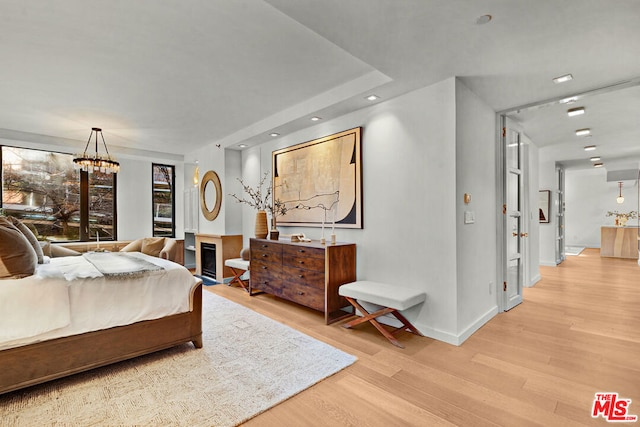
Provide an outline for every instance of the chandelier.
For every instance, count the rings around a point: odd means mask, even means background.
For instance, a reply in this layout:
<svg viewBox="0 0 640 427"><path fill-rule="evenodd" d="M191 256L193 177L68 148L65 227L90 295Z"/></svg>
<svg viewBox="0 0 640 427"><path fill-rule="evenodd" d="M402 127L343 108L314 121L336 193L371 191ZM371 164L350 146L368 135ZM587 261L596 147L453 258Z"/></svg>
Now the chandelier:
<svg viewBox="0 0 640 427"><path fill-rule="evenodd" d="M76 167L82 170L90 173L94 171L98 171L109 174L118 172L120 168L119 163L110 156L102 133L102 129L93 127L83 153L81 155L77 155L73 160ZM90 156L87 152L92 137L95 132L95 153ZM98 152L98 134L100 134L104 147L106 155L100 155Z"/></svg>

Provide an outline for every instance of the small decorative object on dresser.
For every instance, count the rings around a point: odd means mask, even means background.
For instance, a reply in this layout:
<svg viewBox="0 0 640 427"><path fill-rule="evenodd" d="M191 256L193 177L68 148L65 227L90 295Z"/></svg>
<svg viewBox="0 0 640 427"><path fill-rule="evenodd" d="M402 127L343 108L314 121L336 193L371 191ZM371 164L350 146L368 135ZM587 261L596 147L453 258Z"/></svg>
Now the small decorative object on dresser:
<svg viewBox="0 0 640 427"><path fill-rule="evenodd" d="M306 242L290 242L259 239L250 239L251 268L250 281L251 289L263 291L325 313L325 323L329 324L351 315L350 305L346 299L338 294L338 288L343 284L356 281L356 244L338 242L334 245L321 245L318 241ZM343 310L347 306L348 311Z"/></svg>

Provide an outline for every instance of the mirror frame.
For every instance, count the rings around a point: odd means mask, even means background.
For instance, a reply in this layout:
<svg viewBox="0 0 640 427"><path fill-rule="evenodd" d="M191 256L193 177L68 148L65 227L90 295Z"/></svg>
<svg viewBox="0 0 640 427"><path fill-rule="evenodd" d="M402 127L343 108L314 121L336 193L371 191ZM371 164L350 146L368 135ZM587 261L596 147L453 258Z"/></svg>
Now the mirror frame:
<svg viewBox="0 0 640 427"><path fill-rule="evenodd" d="M216 219L220 211L222 199L222 189L220 180L216 172L212 171L207 171L204 175L200 185L200 205L202 213L207 220L212 221ZM216 196L215 204L212 209L209 209L206 204L205 193L206 188L209 183L211 183L215 186Z"/></svg>

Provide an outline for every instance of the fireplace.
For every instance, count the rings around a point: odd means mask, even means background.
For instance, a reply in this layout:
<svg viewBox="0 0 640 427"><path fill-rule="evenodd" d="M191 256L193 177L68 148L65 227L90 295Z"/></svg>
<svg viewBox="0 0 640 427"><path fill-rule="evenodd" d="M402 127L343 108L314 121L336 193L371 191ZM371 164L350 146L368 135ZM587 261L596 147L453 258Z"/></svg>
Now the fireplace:
<svg viewBox="0 0 640 427"><path fill-rule="evenodd" d="M202 272L202 275L216 280L216 245L211 243L206 243L202 242L200 247Z"/></svg>
<svg viewBox="0 0 640 427"><path fill-rule="evenodd" d="M224 265L225 260L233 258L238 258L243 246L243 239L242 235L224 235L204 234L198 233L195 235L196 263L196 275L206 275L211 277L215 276L217 282L222 282L225 277L233 277L233 271L228 267ZM211 266L215 272L204 273L202 264L204 256L202 254L203 244L215 245L215 267Z"/></svg>

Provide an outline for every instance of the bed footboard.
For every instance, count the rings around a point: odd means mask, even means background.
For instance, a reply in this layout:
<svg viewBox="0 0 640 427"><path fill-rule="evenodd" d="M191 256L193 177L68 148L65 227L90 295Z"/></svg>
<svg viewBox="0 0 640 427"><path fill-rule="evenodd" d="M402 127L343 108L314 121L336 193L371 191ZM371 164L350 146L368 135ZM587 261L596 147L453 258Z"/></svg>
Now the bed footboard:
<svg viewBox="0 0 640 427"><path fill-rule="evenodd" d="M191 341L196 348L202 348L202 284L198 283L191 290L191 311L157 319L46 341L0 351L0 394L92 369L175 346Z"/></svg>

